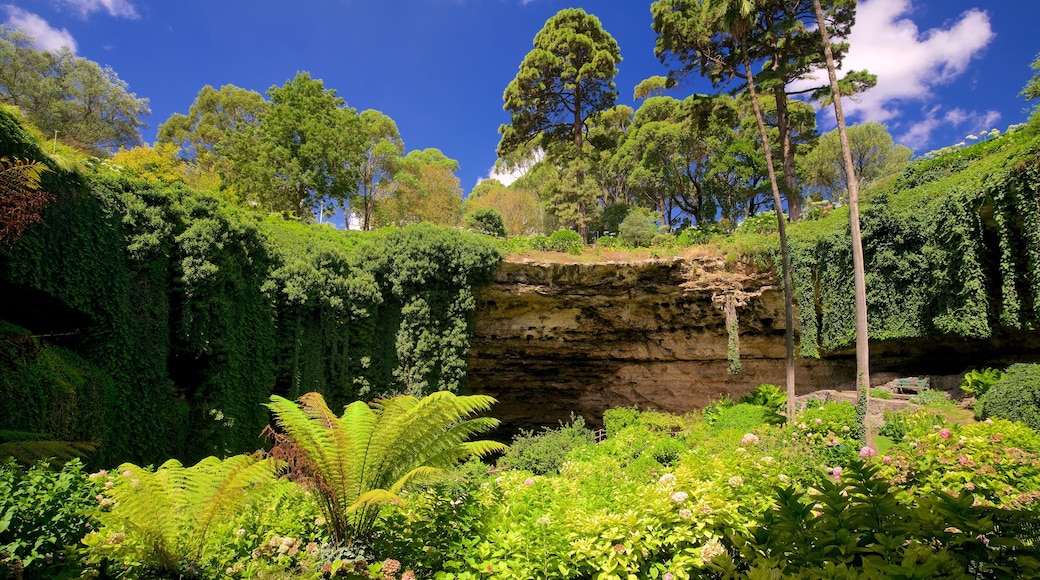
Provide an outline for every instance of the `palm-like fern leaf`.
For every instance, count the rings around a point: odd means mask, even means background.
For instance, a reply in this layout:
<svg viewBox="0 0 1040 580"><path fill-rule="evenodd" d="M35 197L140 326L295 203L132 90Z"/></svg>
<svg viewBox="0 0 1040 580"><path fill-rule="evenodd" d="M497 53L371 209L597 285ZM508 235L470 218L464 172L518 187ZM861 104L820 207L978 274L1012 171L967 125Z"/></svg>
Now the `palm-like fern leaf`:
<svg viewBox="0 0 1040 580"><path fill-rule="evenodd" d="M128 463L121 465L115 474L108 476L106 492L112 508L99 514L103 529L96 533L102 536L115 531L136 535L147 552L139 555L141 561L161 570L175 572L186 566L192 566L201 560L213 524L231 514L248 500L250 491L274 481L275 460L239 455L222 461L210 456L191 467L185 467L176 460L169 460L154 471Z"/></svg>
<svg viewBox="0 0 1040 580"><path fill-rule="evenodd" d="M346 407L342 416L337 418L329 409L320 394L310 392L299 399L299 406L281 397L273 396L268 407L274 412L277 425L305 456L303 475L313 480L320 497L320 505L333 537L342 545L348 545L366 535L384 503L400 501L399 493L408 482L471 456L484 455L503 449L504 445L491 441L465 441L471 436L488 431L499 423L496 419L484 417L470 418L474 414L489 410L495 399L483 395L457 396L449 392L436 392L422 399L406 396L383 399L373 403L355 402Z"/></svg>
<svg viewBox="0 0 1040 580"><path fill-rule="evenodd" d="M0 430L0 458L11 457L17 462L27 466L35 463L40 460L49 460L54 464L61 464L73 458L80 457L85 457L96 451L97 444L89 441L61 441L55 440L47 434L6 430Z"/></svg>

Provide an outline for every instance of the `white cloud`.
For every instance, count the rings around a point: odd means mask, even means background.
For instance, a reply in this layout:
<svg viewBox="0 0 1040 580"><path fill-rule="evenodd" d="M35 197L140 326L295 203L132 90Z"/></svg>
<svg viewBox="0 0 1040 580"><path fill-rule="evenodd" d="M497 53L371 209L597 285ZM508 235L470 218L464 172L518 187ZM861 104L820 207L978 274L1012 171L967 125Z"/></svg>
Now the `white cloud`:
<svg viewBox="0 0 1040 580"><path fill-rule="evenodd" d="M492 179L498 180L504 185L508 186L522 176L526 172L526 168L519 168L512 171L506 171L495 166L489 169L488 177L478 179L477 184L485 180Z"/></svg>
<svg viewBox="0 0 1040 580"><path fill-rule="evenodd" d="M922 118L911 124L909 129L896 137L896 141L917 150L927 147L931 140L931 133L941 127L951 127L960 129L964 135L977 135L983 132L996 128L996 124L1000 119L1000 112L993 110L982 112L968 111L958 108L948 110L944 112L942 106L936 105L922 111Z"/></svg>
<svg viewBox="0 0 1040 580"><path fill-rule="evenodd" d="M34 45L39 49L49 51L55 51L66 45L74 54L77 48L76 42L67 29L63 28L59 30L49 25L46 20L35 14L9 4L6 8L8 15L7 24L13 28L20 29L32 36L35 40Z"/></svg>
<svg viewBox="0 0 1040 580"><path fill-rule="evenodd" d="M930 107L934 97L933 89L958 77L995 36L987 13L978 9L971 9L961 14L959 19L945 27L930 29L922 32L911 18L913 10L911 0L863 0L858 4L856 22L848 39L850 48L842 66L844 70L867 70L877 76L877 85L865 93L843 101L845 113L864 121L898 121L907 103L918 102L925 106L924 119L906 132L907 138L921 146L925 145L931 132L942 122L967 123L970 118L979 122L993 116L994 112L943 111ZM826 81L825 71L820 71L813 80L799 81L794 87L814 86Z"/></svg>
<svg viewBox="0 0 1040 580"><path fill-rule="evenodd" d="M539 147L534 150L531 157L518 163L516 166L511 169L503 167L498 164L489 169L489 173L487 177L478 179L477 184L487 179L495 179L499 181L504 185L508 186L521 177L537 163L543 159L545 155L544 151Z"/></svg>
<svg viewBox="0 0 1040 580"><path fill-rule="evenodd" d="M128 0L61 0L61 2L73 8L79 12L82 17L88 17L91 13L102 11L106 12L113 17L119 17L135 19L139 16L133 4Z"/></svg>

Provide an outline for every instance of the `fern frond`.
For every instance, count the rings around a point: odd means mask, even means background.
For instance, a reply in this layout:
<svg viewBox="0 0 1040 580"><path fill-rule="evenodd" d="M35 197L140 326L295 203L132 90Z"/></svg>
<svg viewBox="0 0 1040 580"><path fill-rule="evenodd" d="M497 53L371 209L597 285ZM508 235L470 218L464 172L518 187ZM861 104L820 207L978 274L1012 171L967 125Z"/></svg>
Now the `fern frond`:
<svg viewBox="0 0 1040 580"><path fill-rule="evenodd" d="M379 489L374 489L366 492L360 496L356 502L347 508L347 511L353 513L390 503L403 503L403 499L398 495L389 490Z"/></svg>
<svg viewBox="0 0 1040 580"><path fill-rule="evenodd" d="M141 560L169 572L177 572L183 566L193 566L200 561L214 523L238 509L249 500L251 492L274 481L275 460L239 455L222 461L214 457L205 458L192 467L185 467L176 460L169 460L153 472L129 463L121 465L115 473L108 476L105 492L113 502L110 511L102 511L97 515L102 525L136 535L145 551Z"/></svg>
<svg viewBox="0 0 1040 580"><path fill-rule="evenodd" d="M318 492L319 504L337 544L348 545L366 534L378 515L379 506L390 501L400 501L399 492L414 478L429 474L475 454L485 454L504 449L503 445L491 441L465 442L473 434L485 432L498 424L497 419L470 416L489 410L495 399L482 395L460 396L442 390L421 399L409 396L382 399L372 403L356 402L346 406L342 416L338 418L329 410L321 394L309 393L299 399L299 406L279 396L272 396L268 407L274 413L276 425L306 457L305 464Z"/></svg>

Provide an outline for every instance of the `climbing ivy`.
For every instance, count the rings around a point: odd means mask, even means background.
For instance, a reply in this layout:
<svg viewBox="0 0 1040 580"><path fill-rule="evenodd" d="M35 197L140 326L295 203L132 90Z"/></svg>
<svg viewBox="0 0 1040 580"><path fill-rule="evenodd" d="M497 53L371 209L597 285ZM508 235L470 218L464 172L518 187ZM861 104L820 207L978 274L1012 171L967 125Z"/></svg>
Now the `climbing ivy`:
<svg viewBox="0 0 1040 580"><path fill-rule="evenodd" d="M897 181L875 188L866 197L861 216L867 277L869 328L872 341L948 335L985 339L1005 329L1036 329L1040 304L1040 125L1035 124L981 144L913 163ZM794 224L791 230L792 267L800 318L801 356L819 356L820 350L833 351L854 345L855 329L848 210L840 209L819 220Z"/></svg>
<svg viewBox="0 0 1040 580"><path fill-rule="evenodd" d="M41 344L40 348L2 356L6 377L35 377L17 388L0 382L0 401L14 404L30 388L35 411L8 425L8 416L0 413L0 427L101 439L100 464L130 461L142 464L177 457L189 461L255 449L268 416L262 405L272 393L294 397L309 391L322 392L333 407L390 393L463 389L474 285L487 281L500 256L489 238L426 225L373 233L341 232L330 227L261 216L228 203L216 194L128 179L99 163L100 170L83 174L55 169L48 185L57 198L43 212L43 222L27 229L15 245L0 252L0 289L7 298L0 307L0 318L23 328L5 331L18 344ZM0 154L50 161L7 109L0 111ZM56 417L94 418L106 427L65 426ZM60 336L65 351L46 347L53 336Z"/></svg>

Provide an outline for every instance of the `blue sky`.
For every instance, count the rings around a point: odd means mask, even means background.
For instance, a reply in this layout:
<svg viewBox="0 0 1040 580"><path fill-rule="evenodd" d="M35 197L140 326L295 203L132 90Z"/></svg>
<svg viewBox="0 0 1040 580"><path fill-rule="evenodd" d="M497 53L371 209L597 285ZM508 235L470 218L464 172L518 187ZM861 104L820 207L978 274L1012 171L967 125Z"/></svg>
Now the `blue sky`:
<svg viewBox="0 0 1040 580"><path fill-rule="evenodd" d="M632 105L632 89L642 79L668 71L653 55L655 36L651 28L650 1L620 0L577 1L539 0L303 0L291 3L272 0L19 0L0 4L0 21L29 31L42 49L70 45L78 55L112 67L139 97L148 97L152 113L143 137L151 143L159 125L175 112L185 113L202 86L232 84L262 93L306 70L359 110L378 109L396 120L408 150L434 147L460 162L459 176L467 192L492 170L500 125L509 121L502 107L502 94L543 23L560 9L578 6L597 16L619 44L623 58L616 81L622 103ZM1032 74L1029 65L1040 50L1040 3L1036 0L860 0L847 68L866 68L879 75L879 86L845 108L852 121L876 120L886 123L894 136L920 153L962 141L968 135L1025 121L1029 105L1018 94ZM695 79L672 93L675 97L711 89ZM821 130L834 127L830 110L820 113Z"/></svg>

